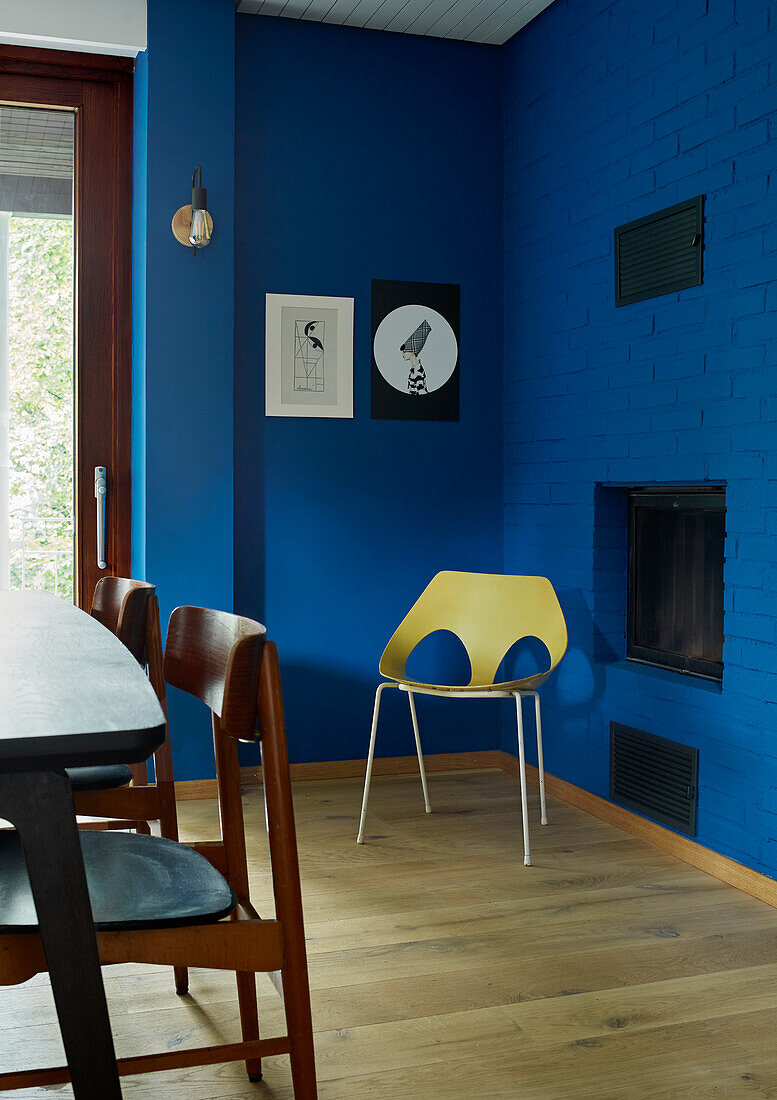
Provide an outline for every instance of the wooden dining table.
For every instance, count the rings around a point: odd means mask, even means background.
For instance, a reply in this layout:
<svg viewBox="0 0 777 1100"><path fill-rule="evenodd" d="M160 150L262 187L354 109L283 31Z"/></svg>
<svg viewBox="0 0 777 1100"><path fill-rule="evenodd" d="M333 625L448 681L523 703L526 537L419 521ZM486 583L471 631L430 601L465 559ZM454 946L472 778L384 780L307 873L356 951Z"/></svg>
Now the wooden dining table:
<svg viewBox="0 0 777 1100"><path fill-rule="evenodd" d="M115 1100L121 1093L71 790L65 768L87 765L139 762L148 758L164 739L164 717L154 692L136 660L116 637L90 616L61 599L45 593L0 591L0 817L17 828L25 855L64 1046L76 1100Z"/></svg>

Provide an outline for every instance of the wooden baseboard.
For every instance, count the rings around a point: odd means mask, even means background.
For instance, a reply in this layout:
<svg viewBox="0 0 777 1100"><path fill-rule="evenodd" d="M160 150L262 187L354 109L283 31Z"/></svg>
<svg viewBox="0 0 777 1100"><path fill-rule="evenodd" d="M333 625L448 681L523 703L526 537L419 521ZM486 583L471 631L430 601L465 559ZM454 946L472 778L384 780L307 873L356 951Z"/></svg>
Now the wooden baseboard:
<svg viewBox="0 0 777 1100"><path fill-rule="evenodd" d="M669 829L554 776L545 773L546 790L563 801L575 806L660 849L734 887L773 906L777 906L777 881L745 866ZM518 777L518 759L500 749L497 753L500 768L512 775ZM538 770L527 764L527 780L538 786Z"/></svg>
<svg viewBox="0 0 777 1100"><path fill-rule="evenodd" d="M506 755L495 750L478 752L435 754L424 755L425 769L429 773L468 770L503 769L501 756ZM349 778L364 778L366 761L362 759L291 764L291 776L293 781L327 780ZM404 757L374 758L373 776L398 776L418 773L418 761L416 755ZM176 800L186 800L217 797L216 779L175 782ZM262 769L258 766L241 767L241 784L245 788L261 784Z"/></svg>
<svg viewBox="0 0 777 1100"><path fill-rule="evenodd" d="M562 800L641 839L728 884L777 908L777 881L745 866L671 830L546 772L545 778L547 791ZM498 769L518 777L518 759L501 750L487 750L482 752L431 754L424 757L426 769L429 773L468 770ZM326 780L364 777L365 759L291 764L291 776L294 781ZM417 756L375 758L373 774L377 776L398 776L417 773L418 767ZM177 800L185 800L217 797L216 779L175 782ZM261 766L241 768L241 780L244 788L261 784ZM537 769L527 764L527 779L537 787L538 783Z"/></svg>

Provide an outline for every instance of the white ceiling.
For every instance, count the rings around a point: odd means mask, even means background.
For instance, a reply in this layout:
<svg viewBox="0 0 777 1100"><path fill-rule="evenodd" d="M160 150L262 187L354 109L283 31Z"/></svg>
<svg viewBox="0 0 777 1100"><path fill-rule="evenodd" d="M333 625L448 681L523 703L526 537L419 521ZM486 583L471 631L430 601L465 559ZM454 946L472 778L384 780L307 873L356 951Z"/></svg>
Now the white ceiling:
<svg viewBox="0 0 777 1100"><path fill-rule="evenodd" d="M238 0L237 12L309 20L365 28L499 45L504 43L549 5L553 0Z"/></svg>
<svg viewBox="0 0 777 1100"><path fill-rule="evenodd" d="M147 0L38 0L0 0L0 42L33 47L42 47L135 57L147 44Z"/></svg>

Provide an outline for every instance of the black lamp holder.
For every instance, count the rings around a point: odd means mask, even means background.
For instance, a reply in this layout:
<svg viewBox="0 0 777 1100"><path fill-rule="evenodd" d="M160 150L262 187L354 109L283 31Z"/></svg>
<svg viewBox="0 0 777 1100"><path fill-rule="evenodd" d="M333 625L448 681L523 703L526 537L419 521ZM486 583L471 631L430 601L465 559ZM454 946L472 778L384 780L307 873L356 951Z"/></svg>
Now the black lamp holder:
<svg viewBox="0 0 777 1100"><path fill-rule="evenodd" d="M193 172L192 177L192 210L207 210L207 189L202 186L202 172L201 165L198 165ZM198 172L199 174L199 184L196 183Z"/></svg>

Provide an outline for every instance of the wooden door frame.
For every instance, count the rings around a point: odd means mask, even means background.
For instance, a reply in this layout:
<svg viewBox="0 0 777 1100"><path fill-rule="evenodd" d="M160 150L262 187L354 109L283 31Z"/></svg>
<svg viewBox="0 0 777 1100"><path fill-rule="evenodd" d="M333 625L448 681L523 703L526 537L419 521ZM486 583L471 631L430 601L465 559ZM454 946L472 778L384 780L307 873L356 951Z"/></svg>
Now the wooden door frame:
<svg viewBox="0 0 777 1100"><path fill-rule="evenodd" d="M76 604L89 608L95 584L100 575L130 576L131 486L131 233L132 167L132 75L135 60L128 58L0 45L0 103L72 108L77 112L75 159L74 268L75 462L74 505L79 541L76 554ZM108 504L106 512L106 571L96 567L96 513L92 466L108 466Z"/></svg>

